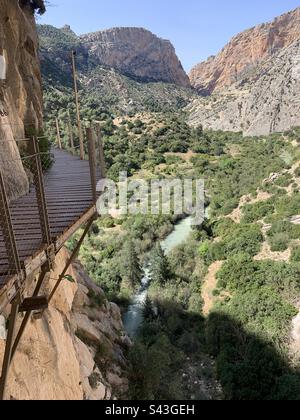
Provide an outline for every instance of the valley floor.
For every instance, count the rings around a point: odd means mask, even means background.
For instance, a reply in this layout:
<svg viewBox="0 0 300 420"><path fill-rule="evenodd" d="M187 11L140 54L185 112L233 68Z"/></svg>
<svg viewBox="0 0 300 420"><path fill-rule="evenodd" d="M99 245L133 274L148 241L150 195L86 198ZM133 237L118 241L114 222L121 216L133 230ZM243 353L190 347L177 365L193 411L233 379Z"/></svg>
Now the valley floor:
<svg viewBox="0 0 300 420"><path fill-rule="evenodd" d="M129 394L130 399L216 399L223 398L231 400L300 399L299 365L295 355L298 345L300 242L299 210L300 206L300 154L298 148L300 132L297 128L283 134L275 134L268 137L245 138L236 133L205 131L188 127L183 116L153 114L153 117L122 119L113 129L113 141L110 133L104 139L110 167L109 175L113 177L125 161L133 167L131 175L135 177L180 178L189 177L204 179L210 215L201 228L195 228L189 240L167 256L155 244L171 232L176 219L171 216L131 216L115 219L108 217L99 221L82 249L81 259L95 281L103 287L110 299L118 303L125 311L140 280L141 266L150 261L152 269L152 279L144 312L144 321L130 353Z"/></svg>

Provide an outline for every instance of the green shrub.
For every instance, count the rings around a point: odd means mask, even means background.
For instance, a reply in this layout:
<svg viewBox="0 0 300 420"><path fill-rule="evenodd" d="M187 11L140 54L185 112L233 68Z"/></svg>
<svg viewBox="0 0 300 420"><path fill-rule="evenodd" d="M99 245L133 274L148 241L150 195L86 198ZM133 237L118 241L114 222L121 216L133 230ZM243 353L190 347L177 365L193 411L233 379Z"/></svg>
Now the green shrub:
<svg viewBox="0 0 300 420"><path fill-rule="evenodd" d="M293 247L290 260L292 262L300 262L300 246L296 246L298 247Z"/></svg>
<svg viewBox="0 0 300 420"><path fill-rule="evenodd" d="M279 186L280 187L287 188L291 183L293 178L291 174L288 173L281 176L275 181L275 185Z"/></svg>
<svg viewBox="0 0 300 420"><path fill-rule="evenodd" d="M273 200L271 198L271 200L259 202L254 204L250 204L243 207L243 219L242 219L244 223L252 223L262 219L265 217L274 213L275 207Z"/></svg>
<svg viewBox="0 0 300 420"><path fill-rule="evenodd" d="M239 252L243 252L248 254L254 257L260 251L263 240L263 236L260 227L257 225L237 225L237 226L232 233L225 237L225 251L227 256L233 255Z"/></svg>
<svg viewBox="0 0 300 420"><path fill-rule="evenodd" d="M279 220L274 222L271 228L267 233L269 243L273 252L277 252L284 251L289 247L291 240L295 240L300 238L300 226L292 223L288 221Z"/></svg>
<svg viewBox="0 0 300 420"><path fill-rule="evenodd" d="M107 228L113 228L115 225L114 219L112 217L108 216L101 218L99 223L101 227L109 229Z"/></svg>
<svg viewBox="0 0 300 420"><path fill-rule="evenodd" d="M276 210L278 214L279 215L283 218L285 217L289 217L294 216L299 214L300 204L300 193L297 193L290 197L288 197L280 198L276 203Z"/></svg>

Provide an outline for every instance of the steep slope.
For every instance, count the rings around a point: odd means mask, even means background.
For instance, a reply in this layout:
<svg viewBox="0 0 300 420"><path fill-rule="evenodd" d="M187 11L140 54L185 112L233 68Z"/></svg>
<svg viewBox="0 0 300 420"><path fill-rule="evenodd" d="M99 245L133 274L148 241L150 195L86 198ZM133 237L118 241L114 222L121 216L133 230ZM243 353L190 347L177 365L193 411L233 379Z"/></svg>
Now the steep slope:
<svg viewBox="0 0 300 420"><path fill-rule="evenodd" d="M87 103L101 114L103 110L119 114L127 114L145 111L166 111L185 107L190 102L190 98L196 96L192 89L184 86L189 86L188 80L175 54L174 48L166 41L161 40L145 30L132 28L123 30L125 34L130 33L125 40L127 44L126 51L124 41L109 42L110 37L120 38L123 33L122 29L100 32L78 38L68 25L60 29L47 25L38 26L40 42L40 51L43 79L46 96L46 111L47 117L51 117L52 108L56 111L60 108L59 101L70 105L73 101L71 62L70 54L72 50L76 51L82 103ZM123 49L129 59L123 61ZM101 43L101 37L107 41ZM135 48L134 42L138 43ZM147 43L148 47L144 49Z"/></svg>
<svg viewBox="0 0 300 420"><path fill-rule="evenodd" d="M159 82L172 83L184 87L190 87L190 82L176 54L173 46L169 41L161 39L150 32L142 28L114 28L111 29L81 36L81 40L87 47L91 56L99 60L99 64L117 69L121 73L132 77L141 82Z"/></svg>
<svg viewBox="0 0 300 420"><path fill-rule="evenodd" d="M196 126L201 124L206 128L234 131L243 131L245 135L265 135L273 132L286 130L294 126L300 126L300 39L288 47L280 51L277 55L262 62L258 68L249 75L225 90L209 97L196 99L190 109L190 123Z"/></svg>
<svg viewBox="0 0 300 420"><path fill-rule="evenodd" d="M73 94L73 84L71 68L71 51L75 49L79 78L80 96L83 107L83 117L86 116L85 108L96 110L98 120L103 111L107 111L118 114L132 114L144 111L168 111L183 108L189 104L192 97L196 97L195 92L190 88L183 87L186 83L187 77L175 55L174 49L167 41L163 41L146 31L141 29L136 31L142 33L146 38L143 45L149 42L149 46L140 52L140 64L133 64L134 57L129 55L126 62L127 69L117 69L122 66L117 62L122 54L119 49L125 48L121 40L112 46L107 42L104 47L99 40L102 33L98 33L86 36L90 41L83 42L84 37L78 38L68 25L60 29L47 25L40 25L38 29L40 41L40 53L46 104L46 119L51 119L54 113L65 106L71 108L74 101ZM106 58L114 55L114 67L109 66L109 62L97 56L102 51ZM139 47L135 48L137 61L138 57L137 49L143 47L137 42ZM132 70L128 70L131 64L140 76ZM163 60L159 63L151 64L152 60ZM106 37L112 36L110 31L105 31ZM106 47L112 49L109 54L105 53ZM134 28L129 33L136 34ZM118 30L119 37L123 31ZM140 81L142 74L144 82ZM160 54L166 54L165 58Z"/></svg>
<svg viewBox="0 0 300 420"><path fill-rule="evenodd" d="M173 84L186 88L190 87L189 79L184 71L173 46L170 42L159 38L150 32L142 28L116 28L85 35L78 37L67 25L60 29L47 25L38 25L41 48L41 60L49 65L58 66L66 75L70 71L70 54L72 50L76 50L78 69L82 71L87 75L88 71L101 66L107 69L112 69L139 82L160 82ZM45 71L45 76L49 76L51 68L44 67Z"/></svg>
<svg viewBox="0 0 300 420"><path fill-rule="evenodd" d="M191 85L202 95L209 95L215 91L219 91L233 84L255 69L262 61L275 55L281 50L289 46L300 37L300 7L294 10L277 18L273 22L259 25L236 36L231 40L217 56L210 57L206 62L201 63L193 68L190 74Z"/></svg>

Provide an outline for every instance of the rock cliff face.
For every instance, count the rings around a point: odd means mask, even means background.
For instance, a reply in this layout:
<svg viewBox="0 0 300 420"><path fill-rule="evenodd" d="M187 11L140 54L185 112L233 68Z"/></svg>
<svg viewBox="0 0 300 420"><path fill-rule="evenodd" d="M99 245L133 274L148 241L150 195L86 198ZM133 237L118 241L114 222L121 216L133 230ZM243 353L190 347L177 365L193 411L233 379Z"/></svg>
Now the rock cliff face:
<svg viewBox="0 0 300 420"><path fill-rule="evenodd" d="M193 68L190 74L191 85L202 95L209 95L215 91L219 91L235 83L250 73L263 61L277 54L281 50L293 44L300 36L300 7L275 19L273 22L259 25L236 36L232 39L218 55L210 58L205 62L201 63Z"/></svg>
<svg viewBox="0 0 300 420"><path fill-rule="evenodd" d="M147 30L140 28L115 28L81 36L81 39L88 48L92 57L96 57L99 61L99 64L114 68L124 74L143 82L163 82L172 83L181 86L186 87L190 86L189 80L175 52L173 45L168 41L159 38Z"/></svg>
<svg viewBox="0 0 300 420"><path fill-rule="evenodd" d="M47 75L51 75L55 82L55 66L58 66L65 75L65 80L70 74L70 54L72 50L76 50L78 70L88 78L91 70L101 66L107 69L113 69L124 75L141 82L160 82L171 83L181 87L190 87L189 79L180 62L173 46L170 42L159 38L147 30L140 28L116 28L84 35L78 37L67 25L60 29L47 25L40 25L38 30L41 41L41 58L44 70L47 66Z"/></svg>
<svg viewBox="0 0 300 420"><path fill-rule="evenodd" d="M126 353L131 344L123 329L120 312L117 306L108 302L102 290L96 286L88 277L79 263L74 263L68 273L74 279L74 283L66 281L62 284L48 309L40 320L32 319L27 328L18 351L16 355L10 372L7 393L8 398L20 400L97 400L110 399L116 397L126 397L128 382L126 378ZM44 287L44 293L49 293L67 260L68 254L67 250L62 250L56 260L57 267ZM3 334L5 322L0 329L0 360L2 360L4 348ZM27 291L34 286L34 282Z"/></svg>
<svg viewBox="0 0 300 420"><path fill-rule="evenodd" d="M204 128L229 131L241 131L246 135L265 135L277 131L283 131L300 124L300 8L276 18L273 22L261 25L237 35L218 55L201 64L193 69L190 76L192 84L202 96L194 100L189 108L191 124L195 126L202 124Z"/></svg>
<svg viewBox="0 0 300 420"><path fill-rule="evenodd" d="M1 15L0 20L0 53L2 64L1 68L3 78L0 82L0 166L5 179L9 198L15 198L25 193L28 188L28 180L19 159L19 154L16 141L25 137L25 128L34 128L38 130L42 122L42 100L41 81L38 56L38 43L33 12L34 5L29 2L21 1L0 0Z"/></svg>
<svg viewBox="0 0 300 420"><path fill-rule="evenodd" d="M52 109L57 109L57 103L52 103L53 98L60 92L62 97L68 95L73 104L73 84L71 66L71 51L75 49L81 100L82 106L86 102L102 110L106 110L112 113L125 115L147 111L153 112L162 111L172 112L185 107L197 94L189 85L189 81L175 53L174 47L167 41L161 40L149 32L142 29L132 28L121 28L78 37L69 26L58 28L48 25L38 25L38 31L40 43L40 54L46 106L46 119L53 118Z"/></svg>
<svg viewBox="0 0 300 420"><path fill-rule="evenodd" d="M287 130L294 126L300 126L300 39L290 46L280 51L277 55L262 62L258 68L249 75L226 90L216 93L209 97L196 99L190 107L190 123L195 126L202 124L204 128L218 129L228 131L242 131L246 135L265 135L274 132Z"/></svg>

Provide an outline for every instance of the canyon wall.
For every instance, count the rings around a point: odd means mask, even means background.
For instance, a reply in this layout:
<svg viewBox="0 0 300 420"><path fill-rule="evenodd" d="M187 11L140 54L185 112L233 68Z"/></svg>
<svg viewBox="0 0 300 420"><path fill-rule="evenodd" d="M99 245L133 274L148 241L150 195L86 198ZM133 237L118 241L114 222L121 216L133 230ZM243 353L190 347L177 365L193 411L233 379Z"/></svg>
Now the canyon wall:
<svg viewBox="0 0 300 420"><path fill-rule="evenodd" d="M127 397L128 383L126 377L127 365L126 354L132 343L124 332L123 326L119 309L116 305L108 302L102 290L89 279L81 265L77 262L72 265L68 272L71 281L66 280L62 283L49 308L40 319L31 318L15 357L10 371L6 395L6 399L28 400L98 400ZM69 255L65 248L56 257L56 268L47 281L41 294L49 294L66 263ZM3 316L0 338L0 360L2 360L4 349L3 333L5 329L5 324ZM27 295L33 289L36 279L26 290ZM19 325L22 319L21 315L18 320Z"/></svg>
<svg viewBox="0 0 300 420"><path fill-rule="evenodd" d="M192 126L201 125L207 129L242 132L246 135L252 136L261 135L267 135L273 132L281 132L300 125L300 39L288 47L280 51L276 57L265 60L253 74L241 82L236 83L226 90L204 98L197 98L189 107L189 120Z"/></svg>
<svg viewBox="0 0 300 420"><path fill-rule="evenodd" d="M300 36L300 7L295 10L278 17L272 22L262 24L241 33L236 36L224 47L220 53L197 65L191 70L190 75L191 84L200 94L205 96L217 91L219 91L237 82L251 72L263 61L275 55L281 50L293 44Z"/></svg>
<svg viewBox="0 0 300 420"><path fill-rule="evenodd" d="M87 47L91 56L97 58L99 64L114 68L122 73L139 81L146 82L162 82L171 83L188 88L190 85L189 79L184 70L176 54L174 47L169 41L161 39L149 31L142 28L123 28L114 28L81 36L81 40Z"/></svg>
<svg viewBox="0 0 300 420"><path fill-rule="evenodd" d="M14 0L0 0L1 15L0 20L0 49L2 77L0 81L0 168L4 176L9 198L14 199L28 191L28 180L20 160L20 157L16 141L26 138L26 131L34 129L38 131L42 123L42 100L41 79L38 55L38 45L33 8L33 3Z"/></svg>
<svg viewBox="0 0 300 420"><path fill-rule="evenodd" d="M260 25L237 36L226 46L218 56L197 67L192 71L191 78L192 83L201 95L188 107L190 124L194 126L201 125L207 129L242 132L248 136L267 135L276 131L281 132L300 125L300 8L277 18L271 23Z"/></svg>

